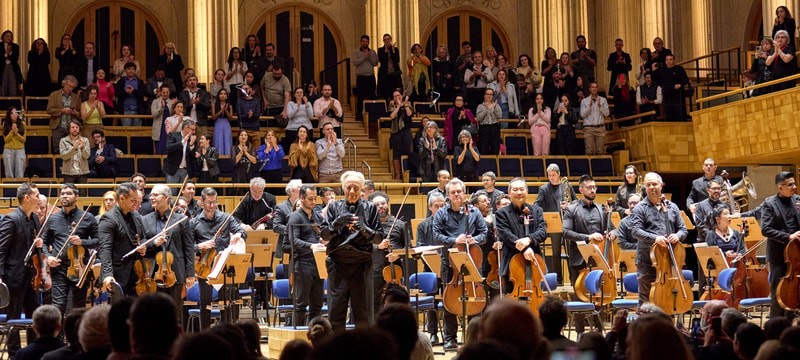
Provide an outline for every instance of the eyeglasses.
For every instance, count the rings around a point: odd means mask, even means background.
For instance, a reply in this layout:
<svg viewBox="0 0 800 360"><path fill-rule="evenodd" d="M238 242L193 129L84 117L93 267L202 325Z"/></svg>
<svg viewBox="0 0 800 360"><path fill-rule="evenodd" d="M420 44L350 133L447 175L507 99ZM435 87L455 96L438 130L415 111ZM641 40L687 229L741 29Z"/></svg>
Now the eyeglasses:
<svg viewBox="0 0 800 360"><path fill-rule="evenodd" d="M721 187L712 187L708 189L712 190L717 191L721 190Z"/></svg>
<svg viewBox="0 0 800 360"><path fill-rule="evenodd" d="M208 205L211 205L216 204L219 202L216 200L205 200L202 202Z"/></svg>
<svg viewBox="0 0 800 360"><path fill-rule="evenodd" d="M592 191L593 190L597 190L597 186L585 186L584 189Z"/></svg>
<svg viewBox="0 0 800 360"><path fill-rule="evenodd" d="M793 182L791 183L787 183L781 184L782 186L791 187L797 187L797 183Z"/></svg>

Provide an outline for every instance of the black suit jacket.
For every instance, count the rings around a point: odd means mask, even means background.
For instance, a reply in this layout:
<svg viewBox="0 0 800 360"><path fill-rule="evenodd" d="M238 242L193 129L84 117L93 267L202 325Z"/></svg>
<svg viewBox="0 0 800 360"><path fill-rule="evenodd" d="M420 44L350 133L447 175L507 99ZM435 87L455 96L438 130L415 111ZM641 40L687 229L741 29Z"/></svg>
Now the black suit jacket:
<svg viewBox="0 0 800 360"><path fill-rule="evenodd" d="M11 43L12 50L11 55L7 59L11 62L7 66L11 66L15 76L16 84L21 84L23 81L21 70L19 63L19 53L20 49L18 43ZM5 70L5 49L4 44L0 43L0 55L1 53L4 61L0 61L0 73Z"/></svg>
<svg viewBox="0 0 800 360"><path fill-rule="evenodd" d="M17 209L5 216L0 221L0 280L10 288L20 288L27 284L29 284L33 274L24 263L24 259L29 249L33 243L35 232L38 232L40 225L37 215L33 212L29 220L19 207Z"/></svg>
<svg viewBox="0 0 800 360"><path fill-rule="evenodd" d="M158 247L154 247L152 252L154 257L156 253L165 249L171 253L174 259L171 269L175 272L178 284L184 284L187 277L193 277L195 273L194 267L195 263L194 250L194 233L189 226L189 218L182 223L169 231L168 234L167 242ZM156 220L157 212L155 211L142 217L142 222L147 240L156 235ZM180 221L186 216L179 214L174 214L169 220L169 226ZM165 217L170 218L169 212L165 213ZM155 264L154 268L160 267L160 264Z"/></svg>
<svg viewBox="0 0 800 360"><path fill-rule="evenodd" d="M549 182L547 182L539 188L537 199L534 204L540 207L545 212L561 212L559 198L562 190L560 185L554 185ZM576 195L572 186L569 186L572 201L576 200Z"/></svg>
<svg viewBox="0 0 800 360"><path fill-rule="evenodd" d="M581 200L572 204L565 209L563 219L563 228L564 238L569 242L569 257L568 262L570 266L579 266L586 263L582 255L578 249L576 242L579 241L589 242L588 237L591 234L597 232L602 234L604 229L601 227L608 226L607 231L613 230L613 225L608 223L608 215L605 210L606 206L595 203L593 204L601 216L602 222L599 228L591 227L583 215L582 209L585 205L585 201Z"/></svg>
<svg viewBox="0 0 800 360"><path fill-rule="evenodd" d="M132 288L136 280L135 276L132 272L133 264L140 256L134 255L122 260L122 256L135 248L137 244L134 236L138 233L141 241L147 241L144 237L145 232L143 227L141 215L135 211L131 212L137 233L131 233L120 208L116 206L100 218L98 233L99 239L98 258L101 262L101 280L111 275L125 288Z"/></svg>
<svg viewBox="0 0 800 360"><path fill-rule="evenodd" d="M522 209L517 208L512 204L497 211L495 224L498 238L503 243L502 262L500 265L500 271L501 275L506 275L508 271L509 262L514 255L520 253L515 246L515 242L520 239L528 236L531 240L530 248L536 253L543 256L540 245L547 238L546 229L546 224L543 217L543 213L542 208L528 204L523 204ZM524 224L523 211L526 207L529 212L529 223L527 227Z"/></svg>
<svg viewBox="0 0 800 360"><path fill-rule="evenodd" d="M86 82L87 78L86 76L88 69L88 59L83 55L79 55L76 65L76 73L75 75L78 81L80 87L84 87L88 85ZM104 63L96 56L93 59L93 71L96 75L97 70L102 68L107 70L108 66ZM94 73L91 79L94 79Z"/></svg>
<svg viewBox="0 0 800 360"><path fill-rule="evenodd" d="M768 239L767 244L767 261L771 263L783 264L785 260L784 257L784 250L789 241L791 234L800 229L789 229L787 226L787 217L791 216L795 216L800 224L800 196L796 195L792 195L791 204L794 213L785 213L783 208L777 195L766 198L762 205L761 223L762 233Z"/></svg>
<svg viewBox="0 0 800 360"><path fill-rule="evenodd" d="M197 170L200 171L202 170L202 162L204 158L208 167L209 176L213 177L220 174L220 170L217 163L219 156L218 149L210 145L205 155L202 155L199 148L194 151L200 155L196 158L197 166Z"/></svg>
<svg viewBox="0 0 800 360"><path fill-rule="evenodd" d="M207 91L198 87L197 96L199 98L199 102L196 106L191 103L191 98L188 89L185 89L178 94L178 100L184 104L185 111L185 115L189 116L194 107L196 108L197 120L197 126L206 126L209 124L208 115L210 108L210 98Z"/></svg>
<svg viewBox="0 0 800 360"><path fill-rule="evenodd" d="M100 164L96 164L95 160L97 156L96 152L96 148L90 150L90 155L88 162L91 176L101 178L112 178L116 176L115 166L117 158L116 150L113 144L106 144L100 154L106 159Z"/></svg>
<svg viewBox="0 0 800 360"><path fill-rule="evenodd" d="M186 169L191 176L193 164L197 162L194 154L195 146L193 145L187 145L184 153L183 140L183 136L181 132L174 132L167 135L167 155L164 161L164 172L169 175L173 175L177 173L182 159L182 155L185 154L186 158Z"/></svg>

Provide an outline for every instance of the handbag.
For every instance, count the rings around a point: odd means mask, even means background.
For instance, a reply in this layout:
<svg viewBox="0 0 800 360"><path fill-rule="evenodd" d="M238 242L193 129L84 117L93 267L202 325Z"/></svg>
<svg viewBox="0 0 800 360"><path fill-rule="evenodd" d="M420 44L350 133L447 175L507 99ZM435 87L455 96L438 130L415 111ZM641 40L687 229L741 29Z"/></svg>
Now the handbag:
<svg viewBox="0 0 800 360"><path fill-rule="evenodd" d="M469 124L471 125L467 125L463 126L461 130L463 131L464 130L468 131L472 136L476 136L478 133L478 129L477 125L473 124Z"/></svg>
<svg viewBox="0 0 800 360"><path fill-rule="evenodd" d="M279 113L277 114L275 114L274 117L273 117L277 125L277 127L286 127L288 123L288 118Z"/></svg>

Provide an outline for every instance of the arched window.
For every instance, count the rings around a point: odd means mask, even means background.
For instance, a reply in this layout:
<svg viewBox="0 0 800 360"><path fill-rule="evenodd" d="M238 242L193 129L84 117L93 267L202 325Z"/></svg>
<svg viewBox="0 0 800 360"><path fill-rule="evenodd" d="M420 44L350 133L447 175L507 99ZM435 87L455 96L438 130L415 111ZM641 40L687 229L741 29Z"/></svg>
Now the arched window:
<svg viewBox="0 0 800 360"><path fill-rule="evenodd" d="M430 23L423 35L424 42L423 47L426 55L431 58L435 57L436 48L440 44L445 44L449 51L450 57L454 59L461 53L461 43L469 40L473 51L483 51L490 45L494 47L498 53L504 53L509 60L514 58L509 43L509 39L504 29L486 14L474 10L454 9L439 16Z"/></svg>
<svg viewBox="0 0 800 360"><path fill-rule="evenodd" d="M284 73L292 80L293 84L299 84L314 79L320 87L324 83L331 83L334 92L333 96L341 98L341 101L346 102L346 64L337 64L344 56L342 36L336 23L321 11L309 6L293 4L284 6L280 6L267 10L250 28L247 34L255 34L262 46L272 42L276 47L276 56L285 59ZM324 70L323 78L319 77ZM294 78L295 73L300 79Z"/></svg>
<svg viewBox="0 0 800 360"><path fill-rule="evenodd" d="M150 11L143 7L134 3L125 1L104 1L91 4L76 13L80 14L68 23L67 29L72 35L73 43L82 49L84 44L90 41L95 43L98 57L102 63L110 67L116 59L120 58L120 49L123 44L131 44L134 49L134 57L141 64L140 77L145 78L150 76L157 63L157 58L165 41L165 32L160 23Z"/></svg>

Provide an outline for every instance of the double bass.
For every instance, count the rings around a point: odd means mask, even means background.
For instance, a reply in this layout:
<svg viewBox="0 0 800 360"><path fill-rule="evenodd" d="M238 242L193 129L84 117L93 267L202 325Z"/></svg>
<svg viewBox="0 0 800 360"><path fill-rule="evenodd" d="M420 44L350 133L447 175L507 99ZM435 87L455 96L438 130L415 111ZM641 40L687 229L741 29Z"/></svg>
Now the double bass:
<svg viewBox="0 0 800 360"><path fill-rule="evenodd" d="M443 306L449 312L458 316L473 316L482 312L486 305L486 296L485 289L482 283L464 281L463 277L459 275L461 273L461 269L451 262L452 276L448 284L444 285L443 298ZM454 246L459 253L465 253L470 261L474 264L476 268L480 268L482 264L482 252L478 244L474 243L470 244L457 244ZM464 217L467 222L465 234L471 234L471 230L469 227L470 210L468 205L465 205L464 212Z"/></svg>
<svg viewBox="0 0 800 360"><path fill-rule="evenodd" d="M737 308L740 301L747 298L768 297L770 294L770 286L768 278L769 274L767 268L759 263L754 252L768 240L763 239L743 253L732 260L729 265L737 269L734 275L731 297L732 297L733 307ZM742 239L746 238L749 231L747 222L743 221L741 227Z"/></svg>
<svg viewBox="0 0 800 360"><path fill-rule="evenodd" d="M693 301L693 295L690 283L683 277L682 270L679 264L685 263L685 248L680 242L672 243L667 242L665 246L654 243L650 250L651 263L656 270L656 278L650 290L650 302L662 309L667 315L683 314L691 309ZM667 232L664 236L668 236L674 232L669 221L668 205L662 193L661 205Z"/></svg>

